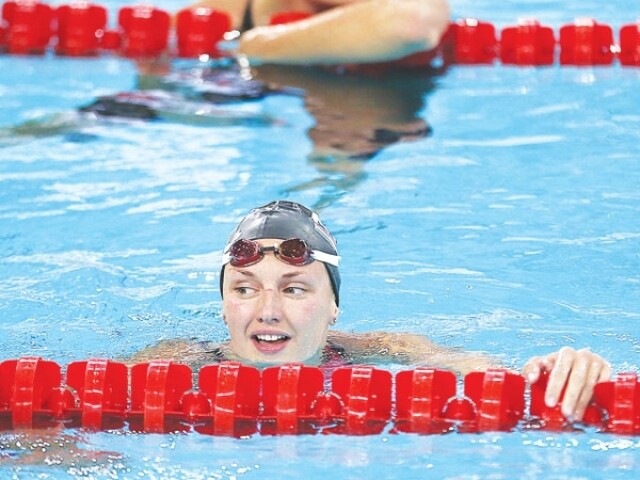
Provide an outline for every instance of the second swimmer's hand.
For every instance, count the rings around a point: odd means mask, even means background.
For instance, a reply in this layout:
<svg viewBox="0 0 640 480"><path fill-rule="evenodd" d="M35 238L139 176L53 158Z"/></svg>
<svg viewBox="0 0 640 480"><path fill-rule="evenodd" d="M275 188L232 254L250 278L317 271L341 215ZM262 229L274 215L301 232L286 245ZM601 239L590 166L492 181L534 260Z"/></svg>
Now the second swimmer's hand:
<svg viewBox="0 0 640 480"><path fill-rule="evenodd" d="M562 413L569 421L580 421L592 397L596 383L609 380L612 372L610 364L600 356L587 349L575 350L569 347L563 347L559 351L543 356L532 357L523 367L523 375L530 384L537 383L543 371L549 372L548 382L545 394L545 404L552 409L558 404L563 389L566 385L561 408Z"/></svg>

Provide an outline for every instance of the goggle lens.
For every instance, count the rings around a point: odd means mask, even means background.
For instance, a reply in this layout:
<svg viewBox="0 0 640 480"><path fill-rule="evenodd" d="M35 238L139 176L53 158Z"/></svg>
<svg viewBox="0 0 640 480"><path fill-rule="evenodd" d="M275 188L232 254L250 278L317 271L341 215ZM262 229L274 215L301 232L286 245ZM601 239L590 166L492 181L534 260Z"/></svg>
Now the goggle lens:
<svg viewBox="0 0 640 480"><path fill-rule="evenodd" d="M295 265L304 265L313 261L309 250L305 242L300 239L290 239L281 243L276 253L280 258L288 263Z"/></svg>
<svg viewBox="0 0 640 480"><path fill-rule="evenodd" d="M259 244L253 241L241 239L234 243L231 247L229 252L230 258L230 263L234 266L242 266L251 264L257 262L262 256Z"/></svg>

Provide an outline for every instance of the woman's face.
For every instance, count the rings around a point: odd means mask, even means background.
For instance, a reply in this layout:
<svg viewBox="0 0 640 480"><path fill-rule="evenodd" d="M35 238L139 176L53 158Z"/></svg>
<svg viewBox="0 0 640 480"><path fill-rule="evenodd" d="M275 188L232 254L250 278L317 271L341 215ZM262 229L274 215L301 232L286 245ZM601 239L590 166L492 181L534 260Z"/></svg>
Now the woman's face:
<svg viewBox="0 0 640 480"><path fill-rule="evenodd" d="M258 263L244 267L234 267L229 264L225 267L223 290L223 316L230 332L230 346L234 353L243 360L259 364L275 364L311 361L318 358L325 344L329 325L337 317L338 312L328 273L322 262L316 261L304 266L294 266L277 259L272 252L267 252ZM265 247L278 244L280 240L265 239L258 242Z"/></svg>

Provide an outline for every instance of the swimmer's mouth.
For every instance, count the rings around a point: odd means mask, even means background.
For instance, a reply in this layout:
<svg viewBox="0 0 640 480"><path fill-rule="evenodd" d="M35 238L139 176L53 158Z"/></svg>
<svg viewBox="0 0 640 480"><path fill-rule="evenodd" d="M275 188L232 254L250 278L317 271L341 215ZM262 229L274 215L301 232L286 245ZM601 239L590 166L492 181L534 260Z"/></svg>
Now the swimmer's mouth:
<svg viewBox="0 0 640 480"><path fill-rule="evenodd" d="M291 338L289 335L278 333L256 333L251 336L251 339L257 351L265 355L274 355L285 350Z"/></svg>
<svg viewBox="0 0 640 480"><path fill-rule="evenodd" d="M288 341L291 337L287 335L281 334L256 334L251 337L256 341L262 343L272 344L276 344Z"/></svg>

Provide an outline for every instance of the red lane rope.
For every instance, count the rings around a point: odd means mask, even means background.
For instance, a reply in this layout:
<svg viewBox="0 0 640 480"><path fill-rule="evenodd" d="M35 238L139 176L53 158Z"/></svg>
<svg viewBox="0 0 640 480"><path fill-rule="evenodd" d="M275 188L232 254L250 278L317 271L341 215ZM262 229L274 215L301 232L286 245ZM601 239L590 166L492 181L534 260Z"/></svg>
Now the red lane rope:
<svg viewBox="0 0 640 480"><path fill-rule="evenodd" d="M124 364L104 359L73 362L66 367L64 380L60 364L37 357L24 357L0 362L0 430L54 426L81 427L96 430L128 427L131 431L150 432L195 431L207 434L229 436L332 433L355 435L379 434L389 427L392 433L438 434L452 431L467 432L511 431L519 427L559 431L573 427L562 415L559 406L548 408L544 402L546 375L527 392L523 376L499 368L465 375L463 391L458 392L456 375L449 371L423 367L393 373L371 366L351 366L334 369L326 382L322 368L291 364L261 370L235 362L203 366L198 373L198 389L193 388L193 372L189 366L164 360L138 364L128 368ZM592 402L582 422L605 432L632 435L640 434L640 386L636 373L620 373L614 380L597 384Z"/></svg>
<svg viewBox="0 0 640 480"><path fill-rule="evenodd" d="M175 15L175 29L172 25L170 13L150 5L126 6L118 11L116 28L109 29L107 8L83 1L55 7L33 0L13 0L2 4L2 22L0 26L0 50L10 54L28 54L41 55L52 48L57 55L72 56L94 56L108 51L127 57L152 57L164 54L190 58L220 55L217 46L231 28L230 16L225 12L203 7L185 8ZM558 62L562 65L611 65L616 61L625 66L640 66L640 20L621 27L615 40L612 27L590 19L577 19L574 23L561 26L558 33L535 20L522 20L517 25L505 27L500 32L490 23L474 19L462 19L452 23L438 50L446 62L456 64L492 64L498 62L508 65L535 66L550 65ZM271 24L294 22L306 18L308 14L300 12L284 12L273 17Z"/></svg>

